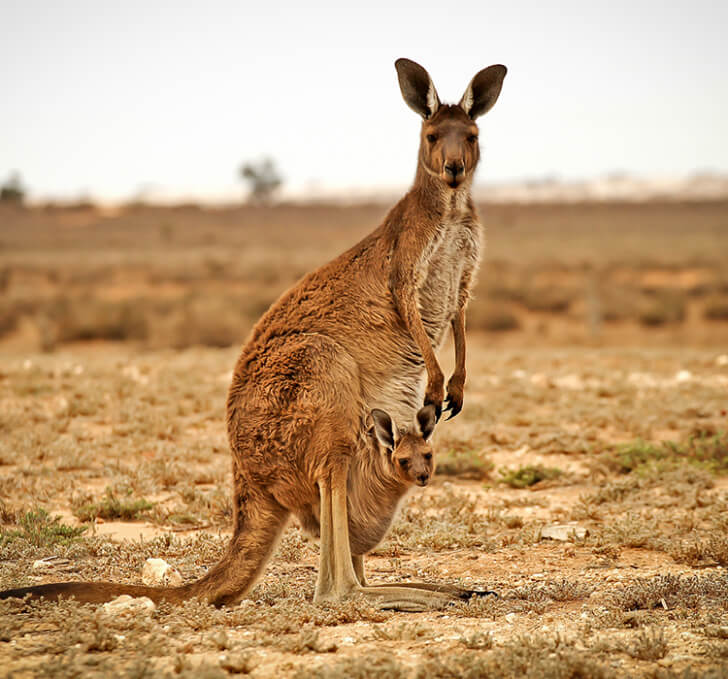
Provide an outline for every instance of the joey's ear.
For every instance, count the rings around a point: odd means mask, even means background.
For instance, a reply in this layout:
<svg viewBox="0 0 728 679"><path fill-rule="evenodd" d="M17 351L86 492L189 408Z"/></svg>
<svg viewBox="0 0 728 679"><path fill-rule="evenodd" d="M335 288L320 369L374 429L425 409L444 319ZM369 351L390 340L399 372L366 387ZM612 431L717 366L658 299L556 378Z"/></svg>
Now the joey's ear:
<svg viewBox="0 0 728 679"><path fill-rule="evenodd" d="M431 118L440 106L440 101L431 78L425 69L415 62L405 58L400 58L395 63L402 95L408 106L425 119Z"/></svg>
<svg viewBox="0 0 728 679"><path fill-rule="evenodd" d="M504 65L492 65L478 72L471 81L459 103L459 105L473 120L489 111L498 99L507 70Z"/></svg>
<svg viewBox="0 0 728 679"><path fill-rule="evenodd" d="M393 450L395 446L395 436L394 425L389 415L384 411L380 409L372 409L371 414L373 424L374 434L381 445L389 450Z"/></svg>
<svg viewBox="0 0 728 679"><path fill-rule="evenodd" d="M436 410L434 405L426 405L419 410L417 414L417 420L423 439L426 440L430 437L434 430L437 420Z"/></svg>

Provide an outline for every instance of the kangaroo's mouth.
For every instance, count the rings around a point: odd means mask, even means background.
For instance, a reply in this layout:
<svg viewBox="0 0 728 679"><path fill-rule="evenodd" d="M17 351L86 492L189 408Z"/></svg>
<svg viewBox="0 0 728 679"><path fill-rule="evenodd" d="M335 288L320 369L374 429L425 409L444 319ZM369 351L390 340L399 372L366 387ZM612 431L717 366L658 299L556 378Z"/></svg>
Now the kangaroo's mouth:
<svg viewBox="0 0 728 679"><path fill-rule="evenodd" d="M456 189L462 184L464 176L461 174L454 176L452 174L443 172L441 175L441 177L447 185L451 188Z"/></svg>

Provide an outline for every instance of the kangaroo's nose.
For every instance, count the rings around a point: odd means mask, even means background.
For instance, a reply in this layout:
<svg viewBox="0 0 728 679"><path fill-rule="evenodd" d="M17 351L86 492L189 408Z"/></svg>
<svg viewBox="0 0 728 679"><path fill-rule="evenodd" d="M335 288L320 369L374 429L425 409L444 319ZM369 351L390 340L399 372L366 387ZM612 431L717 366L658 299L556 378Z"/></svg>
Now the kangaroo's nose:
<svg viewBox="0 0 728 679"><path fill-rule="evenodd" d="M423 486L427 484L429 476L426 474L420 474L417 478L419 485Z"/></svg>
<svg viewBox="0 0 728 679"><path fill-rule="evenodd" d="M444 168L446 173L452 176L453 178L457 178L459 175L464 173L464 163L460 161L450 161L445 164Z"/></svg>

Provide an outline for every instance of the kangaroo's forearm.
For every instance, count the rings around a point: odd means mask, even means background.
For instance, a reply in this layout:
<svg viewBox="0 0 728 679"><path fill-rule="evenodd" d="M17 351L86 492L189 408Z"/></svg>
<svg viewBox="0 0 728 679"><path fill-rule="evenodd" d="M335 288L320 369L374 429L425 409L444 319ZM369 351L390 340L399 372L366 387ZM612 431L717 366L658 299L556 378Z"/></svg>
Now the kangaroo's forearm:
<svg viewBox="0 0 728 679"><path fill-rule="evenodd" d="M396 308L413 340L419 349L423 357L428 376L428 382L442 382L443 375L436 357L429 337L425 329L419 310L417 296L414 289L406 289L394 294Z"/></svg>
<svg viewBox="0 0 728 679"><path fill-rule="evenodd" d="M464 384L466 369L466 350L465 327L465 307L460 307L451 322L455 351L455 365L454 376L459 376Z"/></svg>

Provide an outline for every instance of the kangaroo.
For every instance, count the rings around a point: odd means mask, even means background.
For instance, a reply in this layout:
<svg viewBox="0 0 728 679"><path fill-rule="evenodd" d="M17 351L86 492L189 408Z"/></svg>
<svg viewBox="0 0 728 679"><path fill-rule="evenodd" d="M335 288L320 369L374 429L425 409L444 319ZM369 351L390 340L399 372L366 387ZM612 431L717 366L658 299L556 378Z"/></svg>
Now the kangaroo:
<svg viewBox="0 0 728 679"><path fill-rule="evenodd" d="M343 254L303 278L275 302L254 327L236 363L227 401L227 428L233 463L233 536L222 559L200 580L175 588L154 588L106 583L61 583L1 592L0 598L24 596L54 598L71 595L84 602L101 602L121 593L179 602L196 595L218 605L235 605L252 587L271 556L289 515L318 516L321 540L320 559L314 601L338 601L357 593L388 609L417 610L442 606L472 593L452 586L414 583L376 587L361 582L354 564L363 548L351 534L348 515L359 489L371 481L366 471L372 447L365 444L366 417L378 408L411 432L431 415L438 421L444 403L452 418L462 409L465 378L465 311L480 255L481 227L471 196L472 177L479 159L477 118L493 107L500 93L507 68L495 64L475 74L457 105L442 104L426 69L405 58L395 62L403 99L422 119L417 169L413 186L374 232ZM444 376L435 355L450 327L453 333L456 365L445 394Z"/></svg>
<svg viewBox="0 0 728 679"><path fill-rule="evenodd" d="M349 473L347 506L350 544L355 572L360 585L367 585L364 573L364 555L374 549L384 537L405 494L415 485L422 487L427 485L434 472L433 450L429 440L435 425L435 412L433 406L425 406L418 412L417 433L400 429L384 411L375 408L370 414L371 426L367 432L373 450L352 460ZM304 530L316 538L320 537L319 506L309 513L299 513L297 517Z"/></svg>

